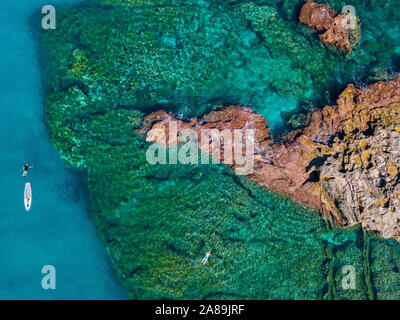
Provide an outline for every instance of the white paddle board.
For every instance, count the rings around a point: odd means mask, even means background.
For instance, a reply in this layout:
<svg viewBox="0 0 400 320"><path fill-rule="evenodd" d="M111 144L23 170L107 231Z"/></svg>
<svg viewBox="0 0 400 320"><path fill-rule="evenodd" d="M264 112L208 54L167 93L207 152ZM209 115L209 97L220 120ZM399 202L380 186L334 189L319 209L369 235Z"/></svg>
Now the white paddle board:
<svg viewBox="0 0 400 320"><path fill-rule="evenodd" d="M28 212L31 206L32 196L32 192L31 185L28 181L25 185L24 196L24 200L26 212L27 210Z"/></svg>

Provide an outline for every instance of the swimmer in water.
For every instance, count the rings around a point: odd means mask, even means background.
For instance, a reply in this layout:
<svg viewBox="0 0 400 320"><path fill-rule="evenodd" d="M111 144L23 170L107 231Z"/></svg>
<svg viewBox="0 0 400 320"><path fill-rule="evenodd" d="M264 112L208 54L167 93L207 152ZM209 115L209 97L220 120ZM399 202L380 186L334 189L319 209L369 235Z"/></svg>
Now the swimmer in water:
<svg viewBox="0 0 400 320"><path fill-rule="evenodd" d="M28 163L24 165L23 168L23 172L22 176L25 177L26 177L29 169L34 167L32 165L31 167Z"/></svg>
<svg viewBox="0 0 400 320"><path fill-rule="evenodd" d="M205 265L207 262L210 255L210 251L208 251L205 256L201 262L201 264Z"/></svg>

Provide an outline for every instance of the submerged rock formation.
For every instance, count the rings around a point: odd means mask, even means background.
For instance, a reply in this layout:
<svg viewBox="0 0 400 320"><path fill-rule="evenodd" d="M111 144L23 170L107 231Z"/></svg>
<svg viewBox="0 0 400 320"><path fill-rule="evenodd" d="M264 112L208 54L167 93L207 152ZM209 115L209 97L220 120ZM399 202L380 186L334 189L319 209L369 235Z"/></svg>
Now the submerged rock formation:
<svg viewBox="0 0 400 320"><path fill-rule="evenodd" d="M335 46L350 53L353 47L360 42L361 38L359 18L349 11L345 13L338 14L335 10L331 9L329 4L319 4L311 0L307 0L303 7L302 7L299 19L302 23L314 28L319 31L325 31L325 33L319 35L320 40L324 43Z"/></svg>
<svg viewBox="0 0 400 320"><path fill-rule="evenodd" d="M215 138L205 142L200 139L200 129L238 129L243 128L255 130L255 164L254 171L248 175L254 181L273 190L286 194L302 204L319 210L326 216L331 216L338 225L346 227L361 223L364 229L375 231L384 238L399 237L400 203L400 185L398 180L400 164L400 91L400 81L394 80L390 82L379 82L364 88L357 88L350 84L339 97L335 106L327 106L311 115L309 124L305 128L288 133L281 142L275 143L268 131L266 120L260 115L252 113L251 109L238 106L231 106L219 111L214 111L199 119L195 118L188 122L174 119L171 114L160 110L145 117L142 128L137 133L147 134L147 141L157 141L159 137L153 134L151 130L155 128L167 131L169 122L173 120L177 122L178 131L188 128L193 129L198 135L200 149L215 154L215 145L221 145L218 156L224 163L224 139L215 144ZM238 166L234 163L230 165L236 170ZM167 144L178 142L167 140Z"/></svg>

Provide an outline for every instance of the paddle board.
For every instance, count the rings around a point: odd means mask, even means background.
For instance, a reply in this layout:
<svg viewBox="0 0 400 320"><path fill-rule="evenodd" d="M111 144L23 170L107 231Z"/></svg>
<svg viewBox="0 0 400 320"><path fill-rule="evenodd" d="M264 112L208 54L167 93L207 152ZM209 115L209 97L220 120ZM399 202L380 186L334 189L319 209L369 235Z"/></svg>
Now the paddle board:
<svg viewBox="0 0 400 320"><path fill-rule="evenodd" d="M26 211L30 211L29 210L31 206L32 196L32 192L31 185L28 181L25 185L24 196L24 200Z"/></svg>

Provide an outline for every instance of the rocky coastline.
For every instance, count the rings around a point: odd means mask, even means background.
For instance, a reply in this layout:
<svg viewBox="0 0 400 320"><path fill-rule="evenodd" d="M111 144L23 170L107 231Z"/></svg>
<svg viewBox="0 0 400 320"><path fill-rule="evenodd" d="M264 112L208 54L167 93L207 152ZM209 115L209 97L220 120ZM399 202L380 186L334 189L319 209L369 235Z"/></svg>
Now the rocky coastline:
<svg viewBox="0 0 400 320"><path fill-rule="evenodd" d="M363 88L357 88L351 84L342 92L334 106L326 106L309 116L309 124L302 129L293 131L284 136L280 142L275 142L268 131L267 122L262 115L253 113L249 107L229 106L222 110L210 112L200 119L194 118L188 122L174 119L172 115L162 110L152 113L144 118L142 128L136 131L143 135L147 134L147 141L157 141L158 137L151 134L153 128L168 130L169 121L177 121L178 131L188 128L195 130L200 135L200 129L239 129L248 128L255 130L255 168L248 178L268 188L287 195L303 205L317 209L326 217L332 217L338 226L345 227L361 224L364 229L374 231L381 237L399 239L400 203L400 185L398 181L400 162L400 80L395 80L388 82L378 82ZM215 153L211 139L209 145L198 145L205 152ZM224 163L224 142L222 138L219 157ZM235 163L230 166L235 169Z"/></svg>

